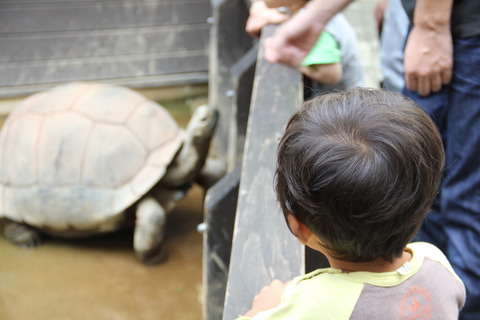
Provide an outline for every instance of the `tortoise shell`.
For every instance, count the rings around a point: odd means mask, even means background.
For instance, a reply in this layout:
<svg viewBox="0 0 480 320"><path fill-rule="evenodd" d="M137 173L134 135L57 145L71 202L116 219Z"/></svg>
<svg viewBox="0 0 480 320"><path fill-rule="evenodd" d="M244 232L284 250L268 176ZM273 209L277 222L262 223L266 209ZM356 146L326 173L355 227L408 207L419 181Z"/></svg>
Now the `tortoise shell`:
<svg viewBox="0 0 480 320"><path fill-rule="evenodd" d="M143 196L161 179L184 139L184 132L166 110L156 103L127 88L109 85L90 83L70 83L31 96L23 101L8 117L0 133L0 216L36 227L59 231L71 229L108 231L116 228L122 212Z"/></svg>

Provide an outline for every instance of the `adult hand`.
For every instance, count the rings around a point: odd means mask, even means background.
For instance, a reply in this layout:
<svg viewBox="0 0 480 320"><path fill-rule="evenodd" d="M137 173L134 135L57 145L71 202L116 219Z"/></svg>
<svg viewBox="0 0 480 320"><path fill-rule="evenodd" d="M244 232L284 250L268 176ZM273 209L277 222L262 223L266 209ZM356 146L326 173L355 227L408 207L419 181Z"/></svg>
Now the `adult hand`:
<svg viewBox="0 0 480 320"><path fill-rule="evenodd" d="M276 307L280 304L281 300L281 296L289 282L284 283L279 280L273 280L270 284L262 288L259 294L256 295L253 301L252 308L244 315L248 317L252 317L261 312L272 309Z"/></svg>
<svg viewBox="0 0 480 320"><path fill-rule="evenodd" d="M315 16L308 12L308 10L302 10L280 26L278 28L273 36L265 40L265 58L272 63L283 63L294 67L298 67L314 45L323 29L323 25L315 20Z"/></svg>
<svg viewBox="0 0 480 320"><path fill-rule="evenodd" d="M433 92L437 92L441 90L442 86L450 83L452 77L453 57L453 49L451 32L449 27L445 27L441 29L431 29L414 26L409 35L406 46L404 56L404 68L406 85L409 90L418 92L421 96L426 96Z"/></svg>
<svg viewBox="0 0 480 320"><path fill-rule="evenodd" d="M333 16L345 8L352 0L313 0L306 3L305 7L278 28L273 37L265 40L265 58L269 61L275 63L283 63L294 67L298 67L309 52L317 40L325 25Z"/></svg>
<svg viewBox="0 0 480 320"><path fill-rule="evenodd" d="M255 37L259 37L261 31L264 26L270 24L279 24L287 20L290 17L286 14L282 13L275 9L267 7L266 3L263 1L256 1L251 4L248 18L245 29L247 33Z"/></svg>

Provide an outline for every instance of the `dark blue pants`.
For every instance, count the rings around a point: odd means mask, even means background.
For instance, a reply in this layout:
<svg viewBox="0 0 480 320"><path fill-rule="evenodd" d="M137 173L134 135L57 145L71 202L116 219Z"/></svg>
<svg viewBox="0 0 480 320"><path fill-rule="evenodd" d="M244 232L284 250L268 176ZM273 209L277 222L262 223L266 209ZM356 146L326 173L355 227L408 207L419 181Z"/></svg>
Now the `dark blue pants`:
<svg viewBox="0 0 480 320"><path fill-rule="evenodd" d="M480 320L480 36L454 40L454 60L453 79L450 85L444 87L441 92L425 97L421 97L415 93L407 90L406 94L418 103L435 121L443 138L446 155L445 175L438 200L432 208L432 212L428 216L419 234L415 240L431 242L436 245L446 254L454 269L463 281L467 290L467 301L460 318L466 320Z"/></svg>

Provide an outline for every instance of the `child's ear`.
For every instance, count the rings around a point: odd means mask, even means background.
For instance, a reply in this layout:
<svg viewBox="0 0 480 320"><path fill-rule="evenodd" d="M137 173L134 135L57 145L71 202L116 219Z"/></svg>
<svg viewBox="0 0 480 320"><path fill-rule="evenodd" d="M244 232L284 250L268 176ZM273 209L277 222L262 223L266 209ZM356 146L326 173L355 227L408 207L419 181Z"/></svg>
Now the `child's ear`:
<svg viewBox="0 0 480 320"><path fill-rule="evenodd" d="M288 223L291 230L297 238L302 245L306 244L308 240L312 235L313 234L308 227L303 224L302 222L297 219L293 213L288 213L287 218Z"/></svg>

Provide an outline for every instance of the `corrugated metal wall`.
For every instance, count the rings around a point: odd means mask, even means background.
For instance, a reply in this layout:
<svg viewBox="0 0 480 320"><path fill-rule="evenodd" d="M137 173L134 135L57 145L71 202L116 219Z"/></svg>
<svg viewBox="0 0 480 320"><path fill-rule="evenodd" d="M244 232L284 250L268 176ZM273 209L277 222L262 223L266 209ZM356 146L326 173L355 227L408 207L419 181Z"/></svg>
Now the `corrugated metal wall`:
<svg viewBox="0 0 480 320"><path fill-rule="evenodd" d="M59 83L78 80L88 80L103 81L136 87L158 86L208 82L208 50L210 25L206 22L211 14L210 1L204 0L0 0L0 97L6 97L26 94L47 88Z"/></svg>

